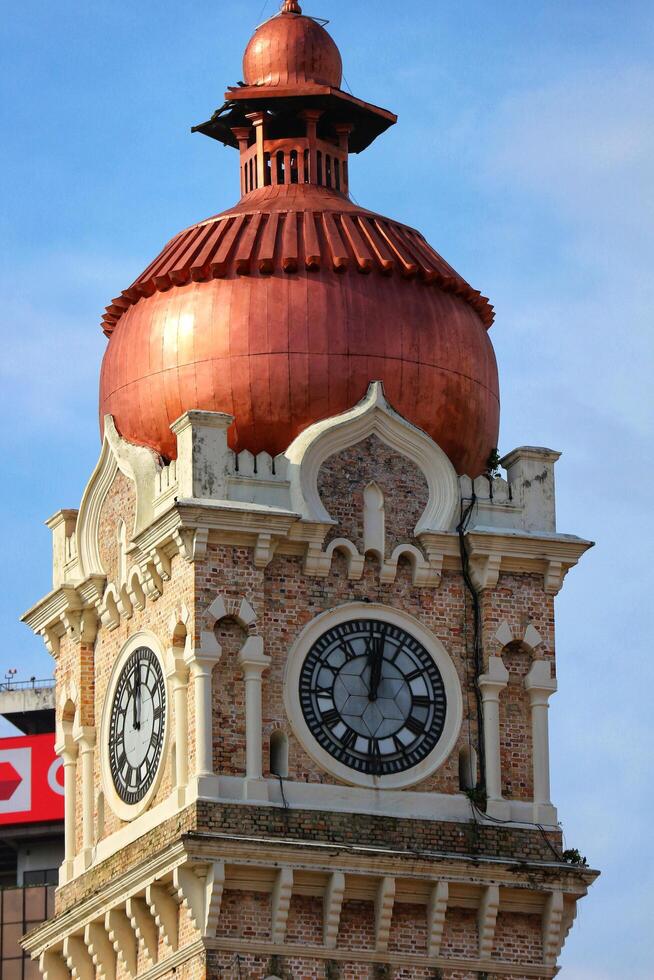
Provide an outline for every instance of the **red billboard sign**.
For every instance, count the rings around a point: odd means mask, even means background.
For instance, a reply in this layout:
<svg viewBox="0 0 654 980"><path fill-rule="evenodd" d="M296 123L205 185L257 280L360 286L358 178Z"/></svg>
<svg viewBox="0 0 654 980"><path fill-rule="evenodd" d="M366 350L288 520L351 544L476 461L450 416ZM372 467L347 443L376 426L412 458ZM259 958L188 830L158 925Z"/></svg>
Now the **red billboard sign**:
<svg viewBox="0 0 654 980"><path fill-rule="evenodd" d="M63 762L56 756L54 747L55 739L54 734L32 736L23 736L0 739L0 825L29 823L60 820L64 818Z"/></svg>

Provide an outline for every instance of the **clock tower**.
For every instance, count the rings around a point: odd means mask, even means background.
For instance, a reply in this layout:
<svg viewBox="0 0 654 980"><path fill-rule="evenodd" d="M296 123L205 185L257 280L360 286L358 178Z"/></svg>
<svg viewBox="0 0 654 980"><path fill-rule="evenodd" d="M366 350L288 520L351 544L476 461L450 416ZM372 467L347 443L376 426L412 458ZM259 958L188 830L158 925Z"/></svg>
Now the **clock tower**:
<svg viewBox="0 0 654 980"><path fill-rule="evenodd" d="M241 198L233 208L178 233L138 278L108 305L101 324L108 339L100 383L101 453L77 510L61 510L48 521L53 537L53 590L23 617L55 657L57 745L65 770L65 847L54 916L24 940L45 978L189 978L551 978L580 900L596 876L574 852L565 851L549 784L548 703L555 690L554 597L590 542L557 531L554 500L555 451L525 446L498 458L499 388L491 342L492 308L413 228L355 205L349 195L349 154L362 152L397 120L392 113L343 92L341 55L322 22L304 15L296 0L285 0L279 13L257 29L244 54L243 83L228 89L223 106L196 130L238 153Z"/></svg>

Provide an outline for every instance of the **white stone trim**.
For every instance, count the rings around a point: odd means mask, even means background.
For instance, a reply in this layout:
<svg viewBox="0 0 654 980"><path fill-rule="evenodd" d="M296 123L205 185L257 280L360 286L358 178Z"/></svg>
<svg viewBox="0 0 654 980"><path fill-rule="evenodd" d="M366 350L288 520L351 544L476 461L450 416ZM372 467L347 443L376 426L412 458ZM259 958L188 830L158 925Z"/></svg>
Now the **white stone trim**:
<svg viewBox="0 0 654 980"><path fill-rule="evenodd" d="M338 935L345 890L345 876L340 870L331 874L324 896L323 907L323 943L328 948L333 949L337 948Z"/></svg>
<svg viewBox="0 0 654 980"><path fill-rule="evenodd" d="M497 918L500 903L499 886L490 883L484 890L482 894L478 915L479 956L480 960L490 960L492 955Z"/></svg>
<svg viewBox="0 0 654 980"><path fill-rule="evenodd" d="M130 976L136 975L137 965L137 954L138 950L136 938L124 908L114 908L105 913L105 926L111 943L122 965Z"/></svg>
<svg viewBox="0 0 654 980"><path fill-rule="evenodd" d="M149 908L144 899L140 897L129 897L126 903L126 913L137 940L138 945L145 959L153 966L158 960L158 930Z"/></svg>
<svg viewBox="0 0 654 980"><path fill-rule="evenodd" d="M287 473L290 483L291 509L301 515L304 520L325 523L334 523L320 499L317 484L319 471L323 463L333 455L360 442L373 434L401 455L413 461L425 475L429 489L429 498L426 508L415 529L416 534L429 530L447 530L453 527L458 509L460 497L459 482L454 467L442 449L424 432L399 415L386 400L381 382L372 382L363 400L350 410L340 415L318 422L304 430L293 442L284 455L288 462Z"/></svg>
<svg viewBox="0 0 654 980"><path fill-rule="evenodd" d="M106 801L117 816L124 821L133 821L148 809L159 788L167 760L171 726L170 722L172 706L169 679L170 670L174 665L169 663L169 659L157 636L149 630L140 630L128 639L114 663L105 694L100 729L100 748L99 752L101 781ZM158 771L147 793L139 803L131 806L122 801L115 790L110 770L108 741L112 703L120 674L129 656L140 646L148 646L159 659L166 688L166 709L164 713L164 726L163 745L159 760Z"/></svg>
<svg viewBox="0 0 654 980"><path fill-rule="evenodd" d="M393 911L395 901L396 883L395 878L391 876L385 876L380 880L377 888L375 904L375 947L377 951L385 952L388 948Z"/></svg>
<svg viewBox="0 0 654 980"><path fill-rule="evenodd" d="M271 929L272 943L281 944L285 942L287 924L294 883L294 875L292 867L281 867L277 872L271 898Z"/></svg>
<svg viewBox="0 0 654 980"><path fill-rule="evenodd" d="M445 881L439 881L431 889L427 915L428 935L428 957L435 957L439 955L443 935L449 897L449 883Z"/></svg>
<svg viewBox="0 0 654 980"><path fill-rule="evenodd" d="M345 783L377 790L396 789L414 785L433 773L449 756L455 745L461 725L463 706L460 682L454 665L442 643L415 618L401 611L382 604L354 602L342 605L321 614L304 627L289 651L284 678L284 701L286 712L294 732L302 746L318 765ZM447 708L444 728L440 740L432 751L420 764L409 771L388 776L376 776L358 773L334 759L316 742L304 719L299 698L299 678L303 662L312 645L325 631L343 622L362 617L374 617L404 629L416 638L432 656L442 675L447 698Z"/></svg>
<svg viewBox="0 0 654 980"><path fill-rule="evenodd" d="M85 926L83 937L94 966L97 972L97 976L106 980L115 980L116 976L117 959L114 947L109 938L104 922L89 923Z"/></svg>

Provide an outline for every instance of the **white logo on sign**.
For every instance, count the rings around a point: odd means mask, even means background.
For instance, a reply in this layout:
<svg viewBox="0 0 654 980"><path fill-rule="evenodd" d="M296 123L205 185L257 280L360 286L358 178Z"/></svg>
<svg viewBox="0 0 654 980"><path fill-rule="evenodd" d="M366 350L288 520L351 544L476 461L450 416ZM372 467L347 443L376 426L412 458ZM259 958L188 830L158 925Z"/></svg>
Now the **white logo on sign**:
<svg viewBox="0 0 654 980"><path fill-rule="evenodd" d="M63 760L60 758L55 758L49 767L47 776L48 784L53 793L64 796L64 787L58 777L60 772L63 768Z"/></svg>
<svg viewBox="0 0 654 980"><path fill-rule="evenodd" d="M0 773L4 771L9 781L21 779L19 783L8 798L0 800L0 814L18 813L31 810L31 747L26 747L0 750ZM14 769L15 775L11 772L10 766ZM9 765L2 766L3 762Z"/></svg>

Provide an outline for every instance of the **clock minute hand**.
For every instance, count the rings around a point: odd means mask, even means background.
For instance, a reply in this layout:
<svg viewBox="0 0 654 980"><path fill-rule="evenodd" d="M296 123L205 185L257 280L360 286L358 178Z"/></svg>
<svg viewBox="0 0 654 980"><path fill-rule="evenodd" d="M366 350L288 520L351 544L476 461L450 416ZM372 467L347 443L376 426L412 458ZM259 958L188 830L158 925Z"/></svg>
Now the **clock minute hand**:
<svg viewBox="0 0 654 980"><path fill-rule="evenodd" d="M134 703L134 728L138 731L140 730L141 718L141 687L140 664L137 664L135 674Z"/></svg>
<svg viewBox="0 0 654 980"><path fill-rule="evenodd" d="M370 682L370 700L377 700L378 689L381 678L383 658L384 643L384 639L383 635L374 638L373 645L373 657L371 665Z"/></svg>

